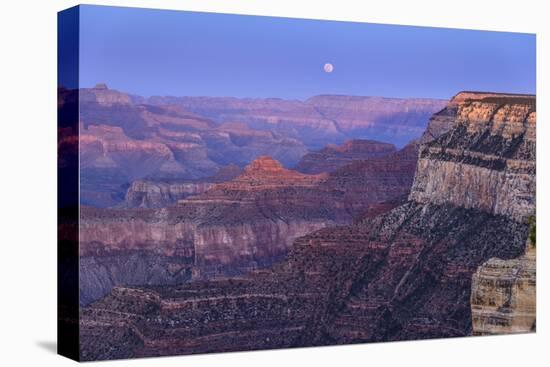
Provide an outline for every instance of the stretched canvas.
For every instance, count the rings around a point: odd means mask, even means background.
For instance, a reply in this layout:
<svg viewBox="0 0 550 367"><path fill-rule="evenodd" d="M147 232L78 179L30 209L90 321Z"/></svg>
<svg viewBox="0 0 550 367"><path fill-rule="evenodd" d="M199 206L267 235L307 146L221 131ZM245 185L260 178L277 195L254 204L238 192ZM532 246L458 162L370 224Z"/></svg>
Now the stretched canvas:
<svg viewBox="0 0 550 367"><path fill-rule="evenodd" d="M533 332L536 324L535 269L535 154L536 148L535 35L528 34L161 10L83 5L59 12L58 83L58 345L60 354L81 361L332 345Z"/></svg>

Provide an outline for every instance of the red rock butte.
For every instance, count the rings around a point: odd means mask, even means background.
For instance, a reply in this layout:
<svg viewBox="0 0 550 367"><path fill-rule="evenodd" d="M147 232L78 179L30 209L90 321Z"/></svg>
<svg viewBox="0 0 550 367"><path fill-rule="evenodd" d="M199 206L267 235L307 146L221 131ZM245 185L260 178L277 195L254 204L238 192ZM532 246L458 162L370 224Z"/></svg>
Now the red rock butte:
<svg viewBox="0 0 550 367"><path fill-rule="evenodd" d="M269 188L292 186L313 186L327 176L325 174L315 175L309 175L300 173L296 171L284 168L280 162L268 156L260 156L244 168L244 173L233 180L229 182L218 184L217 188L221 189L238 190L263 190Z"/></svg>

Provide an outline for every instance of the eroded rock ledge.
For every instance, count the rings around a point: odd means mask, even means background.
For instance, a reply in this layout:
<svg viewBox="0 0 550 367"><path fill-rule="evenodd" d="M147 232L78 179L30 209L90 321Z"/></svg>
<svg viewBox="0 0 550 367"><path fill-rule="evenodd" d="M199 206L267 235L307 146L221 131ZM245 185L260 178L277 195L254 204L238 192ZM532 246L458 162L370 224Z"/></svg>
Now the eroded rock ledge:
<svg viewBox="0 0 550 367"><path fill-rule="evenodd" d="M473 335L489 335L532 332L536 330L536 249L528 243L526 253L519 258L508 260L492 258L477 269L472 278L472 293L471 298L473 330Z"/></svg>

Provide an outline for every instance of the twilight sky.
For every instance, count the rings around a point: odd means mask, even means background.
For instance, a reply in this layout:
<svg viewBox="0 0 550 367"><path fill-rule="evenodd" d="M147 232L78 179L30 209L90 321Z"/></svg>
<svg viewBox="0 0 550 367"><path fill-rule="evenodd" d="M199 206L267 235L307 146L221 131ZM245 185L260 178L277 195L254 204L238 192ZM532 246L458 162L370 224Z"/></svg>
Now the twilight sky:
<svg viewBox="0 0 550 367"><path fill-rule="evenodd" d="M80 86L89 88L99 82L106 82L111 88L145 96L157 95L198 96L272 97L303 99L320 94L368 95L391 97L421 97L448 98L462 90L474 90L519 93L535 93L535 35L527 34L384 25L360 23L295 19L96 6L81 6ZM335 67L332 73L324 72L324 63L330 63Z"/></svg>

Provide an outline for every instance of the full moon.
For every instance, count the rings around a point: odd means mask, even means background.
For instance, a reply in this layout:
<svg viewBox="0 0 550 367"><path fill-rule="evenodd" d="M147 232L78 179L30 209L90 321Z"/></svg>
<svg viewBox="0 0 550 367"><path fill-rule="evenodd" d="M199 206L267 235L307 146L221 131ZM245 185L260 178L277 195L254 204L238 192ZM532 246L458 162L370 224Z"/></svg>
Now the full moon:
<svg viewBox="0 0 550 367"><path fill-rule="evenodd" d="M326 73L330 73L334 70L334 66L330 63L325 63L323 68Z"/></svg>

